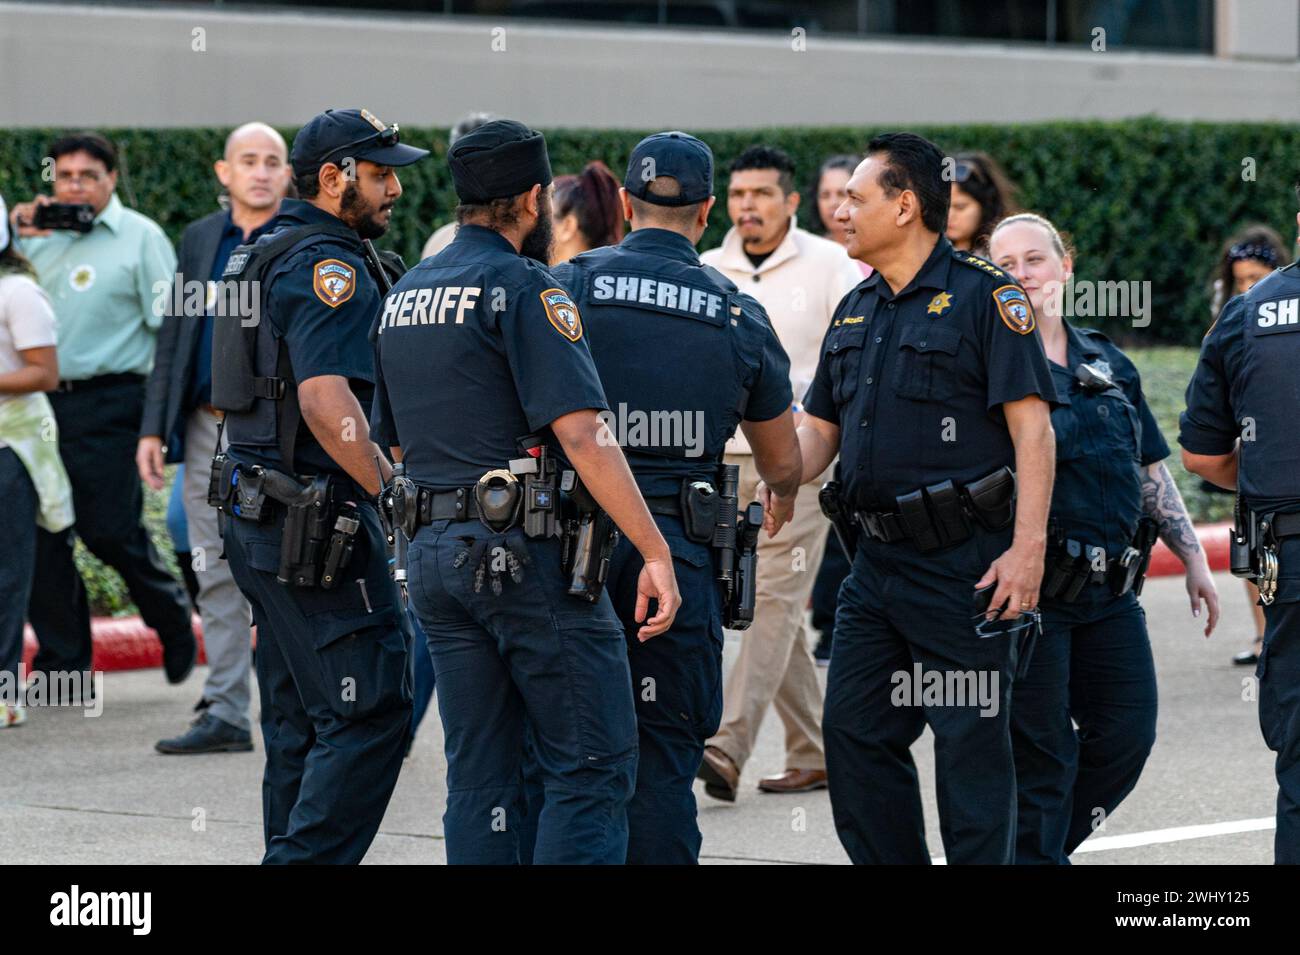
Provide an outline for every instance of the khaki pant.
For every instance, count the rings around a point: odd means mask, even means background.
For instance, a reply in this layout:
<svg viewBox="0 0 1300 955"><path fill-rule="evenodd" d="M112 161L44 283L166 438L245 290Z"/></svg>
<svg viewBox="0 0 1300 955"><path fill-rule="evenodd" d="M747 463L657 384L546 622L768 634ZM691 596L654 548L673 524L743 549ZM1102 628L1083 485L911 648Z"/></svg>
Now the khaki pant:
<svg viewBox="0 0 1300 955"><path fill-rule="evenodd" d="M800 487L793 519L772 539L760 533L756 608L752 626L741 635L740 652L724 686L723 724L708 744L722 750L742 769L751 754L762 720L769 706L773 704L785 727L786 769L824 770L825 760L821 726L822 693L809 647L805 613L822 558L830 525L820 511L817 499L820 479ZM740 465L739 502L742 507L754 499L758 476L751 455L726 455L726 463Z"/></svg>

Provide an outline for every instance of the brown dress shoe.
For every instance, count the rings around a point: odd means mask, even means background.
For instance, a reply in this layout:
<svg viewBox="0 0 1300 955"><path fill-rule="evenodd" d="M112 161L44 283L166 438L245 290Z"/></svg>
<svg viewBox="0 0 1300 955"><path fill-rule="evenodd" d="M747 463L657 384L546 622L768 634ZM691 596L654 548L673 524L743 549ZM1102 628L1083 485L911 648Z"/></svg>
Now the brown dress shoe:
<svg viewBox="0 0 1300 955"><path fill-rule="evenodd" d="M771 793L797 793L827 788L827 773L823 770L797 769L789 769L782 773L763 777L758 784L758 790Z"/></svg>
<svg viewBox="0 0 1300 955"><path fill-rule="evenodd" d="M706 745L701 765L697 772L697 777L705 782L705 791L710 797L729 802L735 802L737 794L740 772L730 757L718 748Z"/></svg>

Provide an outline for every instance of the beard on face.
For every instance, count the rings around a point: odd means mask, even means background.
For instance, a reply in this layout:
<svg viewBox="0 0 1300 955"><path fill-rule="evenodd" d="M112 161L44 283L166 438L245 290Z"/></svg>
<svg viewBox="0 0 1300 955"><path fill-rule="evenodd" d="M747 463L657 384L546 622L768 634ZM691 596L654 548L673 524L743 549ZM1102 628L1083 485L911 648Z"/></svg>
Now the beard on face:
<svg viewBox="0 0 1300 955"><path fill-rule="evenodd" d="M520 251L522 255L533 259L545 266L549 266L553 243L553 227L550 195L543 192L539 198L538 220L532 230L522 239Z"/></svg>
<svg viewBox="0 0 1300 955"><path fill-rule="evenodd" d="M387 230L387 225L378 219L382 206L370 203L362 195L355 181L350 181L341 198L340 217L364 239L376 239L384 235Z"/></svg>

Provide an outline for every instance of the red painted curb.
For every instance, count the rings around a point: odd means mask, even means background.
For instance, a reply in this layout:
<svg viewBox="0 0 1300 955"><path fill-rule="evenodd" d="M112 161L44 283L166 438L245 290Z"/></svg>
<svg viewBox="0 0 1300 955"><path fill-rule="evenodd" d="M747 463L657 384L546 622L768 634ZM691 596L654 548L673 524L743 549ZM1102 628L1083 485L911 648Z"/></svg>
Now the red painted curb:
<svg viewBox="0 0 1300 955"><path fill-rule="evenodd" d="M93 644L92 669L98 671L118 671L162 667L162 647L155 630L145 626L139 615L119 618L92 617L92 638ZM33 632L29 626L25 628L23 662L30 666L38 645ZM198 647L198 664L206 663L200 618L196 615L191 619Z"/></svg>
<svg viewBox="0 0 1300 955"><path fill-rule="evenodd" d="M116 671L162 667L162 648L155 631L145 626L138 616L118 618L94 618L92 622L92 637L94 645L92 666L96 671ZM1199 525L1196 529L1212 571L1226 571L1229 566L1228 550L1230 523ZM1184 569L1182 563L1172 553L1162 540L1154 547L1148 576L1182 575ZM29 626L24 635L24 661L29 667L37 647L35 638ZM199 644L199 663L204 663L201 621L196 615L193 619L194 631Z"/></svg>
<svg viewBox="0 0 1300 955"><path fill-rule="evenodd" d="M1197 525L1196 531L1202 547L1206 553L1210 569L1214 571L1227 571L1229 567L1229 549L1231 522ZM1149 569L1148 576L1182 575L1185 570L1180 560L1171 552L1163 541L1158 541L1153 551Z"/></svg>

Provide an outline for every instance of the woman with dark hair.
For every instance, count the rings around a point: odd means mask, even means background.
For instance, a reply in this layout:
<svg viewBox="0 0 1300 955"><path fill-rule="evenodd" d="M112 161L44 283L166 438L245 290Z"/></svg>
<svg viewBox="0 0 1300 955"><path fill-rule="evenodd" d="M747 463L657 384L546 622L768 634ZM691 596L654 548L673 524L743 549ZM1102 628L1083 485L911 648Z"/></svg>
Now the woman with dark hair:
<svg viewBox="0 0 1300 955"><path fill-rule="evenodd" d="M842 154L829 157L820 165L810 185L808 194L814 199L809 205L809 231L834 241L841 245L845 244L844 225L835 220L834 212L846 197L846 184L861 160L861 156Z"/></svg>
<svg viewBox="0 0 1300 955"><path fill-rule="evenodd" d="M552 208L554 242L550 265L555 266L583 252L600 247L618 244L623 236L623 219L619 199L620 182L603 162L596 160L588 163L580 175L563 175L555 178Z"/></svg>
<svg viewBox="0 0 1300 955"><path fill-rule="evenodd" d="M1211 316L1216 318L1229 298L1246 293L1258 281L1288 262L1286 248L1279 234L1265 225L1253 224L1241 229L1228 239L1222 248L1211 291ZM1262 649L1265 621L1257 587L1253 581L1245 579L1244 583L1251 609L1255 635L1252 647L1233 655L1233 662L1238 665L1256 665ZM1202 480L1201 489L1213 493L1230 494L1234 492Z"/></svg>
<svg viewBox="0 0 1300 955"><path fill-rule="evenodd" d="M962 152L954 156L952 195L946 235L954 248L987 258L989 239L996 224L1002 219L1016 211L1015 188L998 164L984 152Z"/></svg>
<svg viewBox="0 0 1300 955"><path fill-rule="evenodd" d="M5 545L0 565L0 730L24 722L20 676L24 622L34 576L38 527L55 534L72 525L71 489L58 452L57 435L48 432L56 418L44 392L58 386L55 319L49 298L37 283L34 268L12 243L5 203L0 198L0 502L0 539Z"/></svg>

